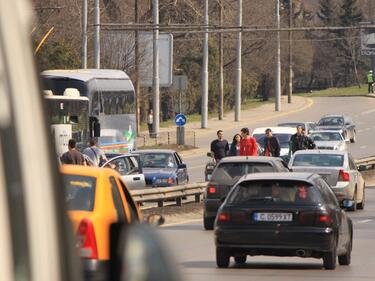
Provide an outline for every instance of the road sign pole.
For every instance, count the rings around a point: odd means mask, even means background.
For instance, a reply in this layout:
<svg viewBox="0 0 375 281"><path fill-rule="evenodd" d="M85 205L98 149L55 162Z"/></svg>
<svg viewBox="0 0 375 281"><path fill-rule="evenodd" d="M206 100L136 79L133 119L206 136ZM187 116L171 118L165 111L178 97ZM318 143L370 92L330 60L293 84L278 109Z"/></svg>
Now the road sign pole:
<svg viewBox="0 0 375 281"><path fill-rule="evenodd" d="M240 121L241 117L241 103L242 81L242 33L240 30L237 35L237 40L236 61L236 75L235 96L235 121ZM237 22L238 27L242 27L242 0L238 0Z"/></svg>
<svg viewBox="0 0 375 281"><path fill-rule="evenodd" d="M160 119L159 121L160 109L160 96L159 83L160 85L159 76L159 48L158 44L159 36L159 0L153 0L153 22L154 26L153 39L153 115L153 135L157 138L159 134L159 125Z"/></svg>
<svg viewBox="0 0 375 281"><path fill-rule="evenodd" d="M99 0L95 0L94 5L94 41L94 68L96 69L100 69L100 2Z"/></svg>
<svg viewBox="0 0 375 281"><path fill-rule="evenodd" d="M275 111L280 111L281 109L281 61L280 38L280 31L277 31L277 45L276 68L275 99ZM280 0L276 0L276 12L277 28L280 29Z"/></svg>
<svg viewBox="0 0 375 281"><path fill-rule="evenodd" d="M202 75L201 96L202 100L201 109L201 128L207 128L208 118L208 38L209 40L208 31L209 18L208 13L208 0L205 0L204 8L205 12L204 20L205 28L204 38L203 53Z"/></svg>

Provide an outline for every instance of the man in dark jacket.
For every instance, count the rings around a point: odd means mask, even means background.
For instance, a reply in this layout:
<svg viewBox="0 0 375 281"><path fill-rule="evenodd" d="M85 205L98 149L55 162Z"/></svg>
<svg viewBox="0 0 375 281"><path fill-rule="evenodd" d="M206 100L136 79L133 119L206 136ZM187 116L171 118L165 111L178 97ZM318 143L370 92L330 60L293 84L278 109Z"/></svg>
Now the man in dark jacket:
<svg viewBox="0 0 375 281"><path fill-rule="evenodd" d="M77 150L76 149L76 142L74 139L70 139L68 143L68 151L62 155L60 159L62 164L84 165L86 165L86 163L83 154Z"/></svg>
<svg viewBox="0 0 375 281"><path fill-rule="evenodd" d="M292 136L290 140L290 151L293 155L296 151L302 150L313 149L315 148L315 144L312 139L305 135L304 131L302 127L303 126L297 126L297 133Z"/></svg>
<svg viewBox="0 0 375 281"><path fill-rule="evenodd" d="M264 151L264 155L266 156L275 157L279 157L280 155L280 144L278 139L274 136L273 137L272 130L270 129L268 129L265 131L266 137L264 140L264 147L263 145Z"/></svg>
<svg viewBox="0 0 375 281"><path fill-rule="evenodd" d="M224 135L222 130L218 130L217 132L217 136L218 138L211 143L210 149L217 163L218 162L221 161L220 160L228 155L229 147L228 141L224 139Z"/></svg>

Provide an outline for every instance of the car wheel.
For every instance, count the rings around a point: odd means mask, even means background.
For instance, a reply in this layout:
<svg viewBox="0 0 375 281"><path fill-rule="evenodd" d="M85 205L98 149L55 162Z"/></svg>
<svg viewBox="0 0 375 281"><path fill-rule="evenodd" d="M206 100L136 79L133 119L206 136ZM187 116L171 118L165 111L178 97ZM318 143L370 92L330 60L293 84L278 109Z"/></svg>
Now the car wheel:
<svg viewBox="0 0 375 281"><path fill-rule="evenodd" d="M324 268L328 270L332 270L336 268L336 258L337 260L336 251L336 245L333 250L332 248L332 251L325 253L324 252L323 259L323 264Z"/></svg>
<svg viewBox="0 0 375 281"><path fill-rule="evenodd" d="M242 256L236 256L234 259L237 264L242 264L246 263L247 257L246 255Z"/></svg>
<svg viewBox="0 0 375 281"><path fill-rule="evenodd" d="M216 251L216 262L218 267L221 268L228 268L230 260L230 256L223 250L219 248L217 248Z"/></svg>
<svg viewBox="0 0 375 281"><path fill-rule="evenodd" d="M348 208L349 211L355 212L357 209L357 189L355 189L354 196L352 200L353 200L353 204L352 207Z"/></svg>
<svg viewBox="0 0 375 281"><path fill-rule="evenodd" d="M363 195L362 200L361 202L357 204L357 209L363 210L365 205L365 183L364 185L363 190Z"/></svg>
<svg viewBox="0 0 375 281"><path fill-rule="evenodd" d="M211 217L206 217L205 215L203 216L204 228L206 230L213 230L214 226L214 222L215 218Z"/></svg>
<svg viewBox="0 0 375 281"><path fill-rule="evenodd" d="M350 265L351 261L352 244L352 238L351 236L350 242L347 247L346 252L344 255L338 256L338 261L340 265Z"/></svg>

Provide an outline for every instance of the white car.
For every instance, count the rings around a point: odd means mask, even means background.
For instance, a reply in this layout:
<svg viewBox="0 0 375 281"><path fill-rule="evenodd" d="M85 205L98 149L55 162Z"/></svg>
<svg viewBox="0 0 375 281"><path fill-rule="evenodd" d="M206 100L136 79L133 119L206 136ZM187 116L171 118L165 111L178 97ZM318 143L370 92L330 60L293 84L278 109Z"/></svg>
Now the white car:
<svg viewBox="0 0 375 281"><path fill-rule="evenodd" d="M281 148L280 152L280 156L287 156L289 152L289 143L291 136L295 134L297 132L295 127L264 127L260 128L256 128L252 133L252 136L255 137L255 138L262 148L264 144L264 139L266 138L265 131L267 129L271 129L273 136L275 136L279 140Z"/></svg>
<svg viewBox="0 0 375 281"><path fill-rule="evenodd" d="M346 151L348 147L342 131L343 130L331 130L327 131L316 131L312 132L309 136L314 142L316 144L316 148L319 149L337 150L342 151Z"/></svg>

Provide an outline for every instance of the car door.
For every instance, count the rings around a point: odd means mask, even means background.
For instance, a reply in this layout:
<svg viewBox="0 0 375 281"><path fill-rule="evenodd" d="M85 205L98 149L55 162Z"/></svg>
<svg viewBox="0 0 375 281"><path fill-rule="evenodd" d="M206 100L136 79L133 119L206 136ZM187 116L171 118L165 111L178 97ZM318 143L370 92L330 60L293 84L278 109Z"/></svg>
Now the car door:
<svg viewBox="0 0 375 281"><path fill-rule="evenodd" d="M358 197L360 197L362 193L360 189L363 187L361 185L360 187L359 176L361 176L353 159L350 153L348 153L348 162L350 178L350 189L351 193L353 196L354 198L354 192L357 187L357 202L358 202L358 199L363 199Z"/></svg>
<svg viewBox="0 0 375 281"><path fill-rule="evenodd" d="M140 162L140 160L139 156L129 156L131 155L125 157L127 158L129 165L129 172L126 176L127 178L129 183L128 188L131 189L142 189L146 186L144 174L143 174Z"/></svg>
<svg viewBox="0 0 375 281"><path fill-rule="evenodd" d="M178 183L181 184L186 183L188 180L188 178L186 164L183 163L181 158L176 151L174 154L174 158L176 162L177 166L177 173Z"/></svg>

